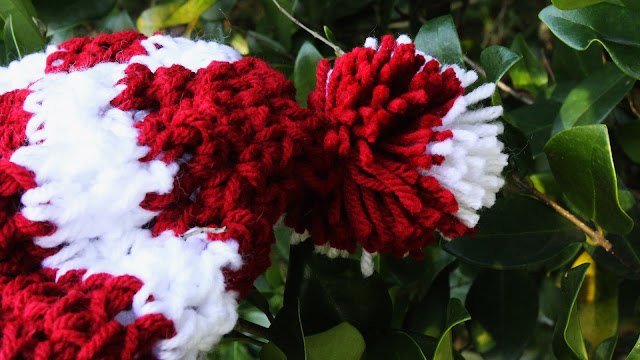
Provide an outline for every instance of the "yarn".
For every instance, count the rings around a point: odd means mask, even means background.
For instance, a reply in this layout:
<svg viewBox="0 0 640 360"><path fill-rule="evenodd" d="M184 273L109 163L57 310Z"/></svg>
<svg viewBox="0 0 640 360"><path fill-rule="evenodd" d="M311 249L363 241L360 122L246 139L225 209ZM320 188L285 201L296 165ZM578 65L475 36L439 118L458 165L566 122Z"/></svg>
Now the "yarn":
<svg viewBox="0 0 640 360"><path fill-rule="evenodd" d="M486 85L465 96L464 89L478 78L474 72L467 72L456 66L442 65L436 60L416 50L408 37L402 36L396 41L390 36L384 36L379 48L376 39L368 39L364 48L358 48L338 58L332 68L328 60L321 60L317 72L317 87L308 97L309 110L318 116L311 117L306 130L311 135L305 146L306 157L297 164L298 171L308 190L307 196L290 205L288 223L294 225L299 232L308 229L316 245L354 253L359 243L369 253L391 253L399 257L410 254L420 259L424 247L435 241L435 233L439 232L447 238L474 234L478 217L476 211L483 206L491 206L503 181L499 176L506 163L506 155L501 153L502 145L496 137L502 130L501 124L492 121L502 114L499 106L468 112L467 107L489 97L494 91L493 85Z"/></svg>
<svg viewBox="0 0 640 360"><path fill-rule="evenodd" d="M194 359L210 349L236 325L238 300L248 295L256 278L270 266L270 249L275 240L272 228L286 212L285 222L298 230L292 241L300 242L311 236L318 251L331 257L347 256L362 247L361 269L366 276L373 274L373 253L420 256L438 232L448 238L474 233L479 208L491 206L503 181L499 175L507 160L496 137L503 129L495 120L501 113L500 106L467 110L494 93L494 85L484 85L465 95L465 88L478 78L457 66L444 65L417 50L407 37L384 37L379 47L375 38L337 59L332 67L325 59L318 65L316 90L309 95L308 110L295 104L295 86L261 60L242 57L232 49L221 44L156 35L149 37L130 31L90 38L75 38L0 69L0 312L0 358L73 359Z"/></svg>
<svg viewBox="0 0 640 360"><path fill-rule="evenodd" d="M42 76L27 83L19 78L3 85L8 91L0 97L0 180L0 243L4 256L0 266L2 301L0 352L8 359L28 354L40 359L123 358L195 359L201 351L208 351L236 325L238 299L249 294L254 280L270 266L269 251L274 240L271 228L283 212L297 185L289 162L303 134L291 124L303 111L295 102L294 85L259 59L242 59L234 50L223 45L157 35L149 38L131 31L90 39L76 39L47 49L48 57L32 56L30 72ZM226 228L224 232L181 237L203 227Z"/></svg>

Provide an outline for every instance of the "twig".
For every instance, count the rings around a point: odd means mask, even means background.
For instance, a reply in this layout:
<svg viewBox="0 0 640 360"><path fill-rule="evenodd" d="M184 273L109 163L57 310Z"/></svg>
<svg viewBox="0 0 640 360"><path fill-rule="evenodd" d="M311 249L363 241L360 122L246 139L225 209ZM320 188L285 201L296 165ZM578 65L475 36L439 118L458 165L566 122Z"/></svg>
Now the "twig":
<svg viewBox="0 0 640 360"><path fill-rule="evenodd" d="M608 252L612 250L612 245L601 232L594 230L571 213L539 191L529 183L514 174L513 178L522 190L534 196L544 202L561 215L570 221L575 225L594 241L597 245L603 247Z"/></svg>
<svg viewBox="0 0 640 360"><path fill-rule="evenodd" d="M238 320L234 328L236 331L250 334L259 338L262 338L271 341L269 334L269 329L262 326L246 320L242 319L238 319Z"/></svg>
<svg viewBox="0 0 640 360"><path fill-rule="evenodd" d="M537 190L533 185L513 174L512 177L518 186L525 192L535 197L544 202L551 207L557 212L577 226L581 230L599 246L618 259L622 265L631 271L640 276L640 265L632 260L628 257L608 240L600 230L594 230L558 204Z"/></svg>
<svg viewBox="0 0 640 360"><path fill-rule="evenodd" d="M316 32L307 27L295 18L280 5L277 0L273 0L274 3L282 13L286 16L297 25L309 33L313 36L332 48L338 55L344 55L345 53L340 47L332 43L320 35Z"/></svg>
<svg viewBox="0 0 640 360"><path fill-rule="evenodd" d="M519 93L509 86L502 81L498 81L497 86L502 90L506 92L510 95L516 98L525 104L530 105L534 103L534 99L530 96L526 94ZM480 65L476 63L472 60L466 55L463 56L465 62L470 65L473 69L482 75L486 77L486 72Z"/></svg>

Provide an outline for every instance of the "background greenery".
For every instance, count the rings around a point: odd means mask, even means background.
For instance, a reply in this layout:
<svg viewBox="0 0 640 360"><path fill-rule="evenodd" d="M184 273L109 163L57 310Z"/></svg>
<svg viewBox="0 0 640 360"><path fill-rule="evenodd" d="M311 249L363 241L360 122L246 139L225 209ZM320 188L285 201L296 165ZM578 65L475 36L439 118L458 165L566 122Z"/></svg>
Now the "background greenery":
<svg viewBox="0 0 640 360"><path fill-rule="evenodd" d="M356 255L351 259L330 260L314 254L308 243L289 248L290 229L275 228L278 241L272 252L273 266L256 282L254 294L240 303L241 322L208 359L324 359L328 360L451 359L640 359L640 281L640 211L640 90L635 81L640 78L640 1L636 0L497 0L280 0L280 4L299 20L345 50L361 45L367 36L410 34L420 49L446 62L478 69L484 81L500 82L492 101L505 107L503 140L511 156L505 176L508 181L494 207L483 212L478 236L440 243L424 250L424 261L376 257L376 275L363 280ZM270 0L32 0L0 0L0 58L4 63L72 37L134 29L150 34L158 31L230 44L244 54L261 58L294 80L301 105L315 84L314 65L322 58L335 58L336 52L287 19ZM568 210L591 229L582 230L539 199L546 197ZM604 236L614 245L608 253L601 245Z"/></svg>

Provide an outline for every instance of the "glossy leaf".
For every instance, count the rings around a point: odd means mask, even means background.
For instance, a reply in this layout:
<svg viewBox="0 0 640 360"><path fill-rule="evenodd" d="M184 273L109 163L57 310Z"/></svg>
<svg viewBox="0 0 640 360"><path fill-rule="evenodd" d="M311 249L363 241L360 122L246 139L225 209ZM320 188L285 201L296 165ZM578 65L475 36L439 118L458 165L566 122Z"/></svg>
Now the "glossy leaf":
<svg viewBox="0 0 640 360"><path fill-rule="evenodd" d="M498 269L504 269L522 267L526 265L540 263L551 258L564 248L570 244L584 241L584 236L575 226L542 203L529 197L523 196L511 196L498 199L494 206L484 212L478 225L479 231L475 237L461 237L442 244L445 250L465 260L487 267Z"/></svg>
<svg viewBox="0 0 640 360"><path fill-rule="evenodd" d="M429 20L421 27L415 38L414 42L417 49L435 58L443 64L454 64L463 65L463 58L460 43L456 29L451 16L448 15Z"/></svg>
<svg viewBox="0 0 640 360"><path fill-rule="evenodd" d="M28 54L44 49L45 44L39 29L34 22L36 15L35 10L29 0L0 0L0 16L4 21L4 27L3 27L6 56L8 61L19 59Z"/></svg>
<svg viewBox="0 0 640 360"><path fill-rule="evenodd" d="M215 352L208 355L206 360L251 360L255 358L251 355L248 351L245 345L238 341L234 341L234 342L218 344L215 349Z"/></svg>
<svg viewBox="0 0 640 360"><path fill-rule="evenodd" d="M327 40L333 44L337 44L338 43L336 38L332 30L327 26L323 26L324 32Z"/></svg>
<svg viewBox="0 0 640 360"><path fill-rule="evenodd" d="M523 272L515 271L499 271L489 270L480 274L473 283L466 300L467 308L474 322L479 322L489 333L495 342L495 346L485 354L485 358L512 359L519 358L533 333L538 313L538 294L532 279Z"/></svg>
<svg viewBox="0 0 640 360"><path fill-rule="evenodd" d="M521 34L517 34L511 46L511 50L521 55L522 60L513 64L509 72L513 85L516 89L524 89L530 92L532 95L537 96L541 88L547 85L548 81L548 76L545 69L524 39Z"/></svg>
<svg viewBox="0 0 640 360"><path fill-rule="evenodd" d="M491 82L497 83L512 66L519 61L522 57L521 55L508 49L508 48L502 46L494 45L483 50L480 56L480 60L483 67L486 72L487 80Z"/></svg>
<svg viewBox="0 0 640 360"><path fill-rule="evenodd" d="M64 30L70 27L93 20L101 18L109 13L116 5L117 0L64 0L60 1L42 0L34 0L33 3L38 10L39 17L46 22L50 34L56 33Z"/></svg>
<svg viewBox="0 0 640 360"><path fill-rule="evenodd" d="M188 0L171 13L169 17L163 22L163 27L167 27L185 24L192 24L196 22L202 13L214 5L218 0Z"/></svg>
<svg viewBox="0 0 640 360"><path fill-rule="evenodd" d="M273 2L273 0L263 0L262 3L265 9L266 14L269 21L269 25L273 28L275 39L287 50L291 50L292 39L292 35L295 28L293 23L286 15L281 12ZM295 0L276 0L288 13L293 14L294 7L296 2Z"/></svg>
<svg viewBox="0 0 640 360"><path fill-rule="evenodd" d="M633 78L640 79L640 42L640 33L628 30L640 28L640 12L630 11L623 7L605 3L601 3L589 7L563 11L552 5L542 10L539 17L551 30L554 34L572 48L579 50L583 50L589 47L593 41L597 41L601 43L621 70Z"/></svg>
<svg viewBox="0 0 640 360"><path fill-rule="evenodd" d="M365 350L365 343L364 339L358 330L347 322L344 322L324 332L306 337L305 341L308 360L360 360L361 357Z"/></svg>
<svg viewBox="0 0 640 360"><path fill-rule="evenodd" d="M367 349L367 355L365 360L426 360L428 359L416 341L407 333L400 331L393 331L393 332L375 342L372 347Z"/></svg>
<svg viewBox="0 0 640 360"><path fill-rule="evenodd" d="M288 359L282 350L277 347L272 341L263 346L259 354L259 359L262 360L288 360Z"/></svg>
<svg viewBox="0 0 640 360"><path fill-rule="evenodd" d="M381 278L376 274L367 278L363 277L360 270L359 262L349 259L330 259L321 255L313 254L305 264L304 275L300 288L300 298L302 321L305 333L315 333L324 331L340 323L347 321L358 329L368 341L389 329L391 318L391 302L388 291Z"/></svg>
<svg viewBox="0 0 640 360"><path fill-rule="evenodd" d="M435 360L453 360L454 356L452 344L452 331L453 327L466 321L472 318L462 304L459 299L453 298L449 302L447 309L446 325L439 339L432 357L429 357Z"/></svg>
<svg viewBox="0 0 640 360"><path fill-rule="evenodd" d="M139 31L144 34L150 36L152 35L163 27L166 20L174 12L178 9L179 5L175 3L167 3L154 6L143 11L137 19L136 24Z"/></svg>
<svg viewBox="0 0 640 360"><path fill-rule="evenodd" d="M565 10L570 10L588 6L592 5L606 1L607 0L552 0L553 5L560 9Z"/></svg>
<svg viewBox="0 0 640 360"><path fill-rule="evenodd" d="M618 340L618 336L612 336L599 344L595 352L593 359L596 360L612 360L614 353Z"/></svg>
<svg viewBox="0 0 640 360"><path fill-rule="evenodd" d="M618 198L618 189L607 129L605 125L591 125L571 128L563 131L552 137L544 148L552 171L557 182L565 195L578 210L590 218L605 230L620 234L627 234L633 228L633 221L620 206Z"/></svg>
<svg viewBox="0 0 640 360"><path fill-rule="evenodd" d="M570 82L581 81L597 70L603 67L603 54L601 46L591 46L585 50L581 51L576 50L570 47L555 37L554 38L553 44L554 48L552 56L552 67L556 81L560 83L565 82Z"/></svg>
<svg viewBox="0 0 640 360"><path fill-rule="evenodd" d="M600 124L613 109L625 96L634 85L635 80L629 77L621 71L612 63L608 63L606 66L596 71L572 89L566 98L555 121L553 129L554 134L574 126Z"/></svg>
<svg viewBox="0 0 640 360"><path fill-rule="evenodd" d="M562 292L561 311L555 326L553 341L553 347L554 353L558 359L564 359L587 360L587 354L582 335L578 317L577 304L576 304L579 292L589 266L589 264L583 264L567 272L563 278L561 288Z"/></svg>
<svg viewBox="0 0 640 360"><path fill-rule="evenodd" d="M323 59L323 57L317 49L309 42L305 42L300 49L294 65L294 75L293 79L296 89L296 99L299 104L306 107L308 94L314 90L316 86L316 68L319 61Z"/></svg>
<svg viewBox="0 0 640 360"><path fill-rule="evenodd" d="M105 32L110 33L123 31L128 30L135 30L136 28L135 24L127 11L121 11L119 12L108 16L101 20L98 24L99 30Z"/></svg>
<svg viewBox="0 0 640 360"><path fill-rule="evenodd" d="M560 109L561 105L556 102L549 100L541 99L533 104L523 106L509 113L507 120L522 131L529 142L533 156L537 157L543 154L543 150L544 146L550 138L554 121Z"/></svg>
<svg viewBox="0 0 640 360"><path fill-rule="evenodd" d="M626 359L627 360L640 360L640 338L638 338L638 339L630 353L628 355Z"/></svg>
<svg viewBox="0 0 640 360"><path fill-rule="evenodd" d="M409 331L423 334L434 337L439 337L442 332L447 322L447 307L450 300L449 277L449 272L446 271L441 273L435 281L429 286L429 290L420 301L410 305L405 317L402 328ZM394 306L398 303L399 299L394 299Z"/></svg>
<svg viewBox="0 0 640 360"><path fill-rule="evenodd" d="M586 251L574 262L573 268L584 263L591 264L585 275L583 283L578 296L578 317L586 349L590 353L594 352L596 347L602 342L615 335L618 327L618 284L615 276L596 264Z"/></svg>

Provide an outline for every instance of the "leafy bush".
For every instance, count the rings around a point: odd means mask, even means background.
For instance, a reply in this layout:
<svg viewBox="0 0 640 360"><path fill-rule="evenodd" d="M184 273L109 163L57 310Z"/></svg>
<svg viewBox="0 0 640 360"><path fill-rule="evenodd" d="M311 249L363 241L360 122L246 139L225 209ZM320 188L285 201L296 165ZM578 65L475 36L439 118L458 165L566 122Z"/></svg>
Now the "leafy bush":
<svg viewBox="0 0 640 360"><path fill-rule="evenodd" d="M476 237L444 240L424 250L425 260L376 256L374 277L362 278L357 258L330 260L314 253L310 242L289 247L292 230L277 226L271 268L256 282L254 292L240 304L241 321L208 358L213 359L403 359L640 359L639 275L640 271L640 90L635 84L640 75L640 6L636 0L554 0L552 5L544 1L485 0L444 0L421 2L414 0L279 0L282 7L328 40L330 47L289 20L271 0L32 0L0 0L3 27L0 58L5 63L72 37L134 29L150 34L159 31L228 43L244 54L261 58L294 80L301 105L315 85L315 66L321 58L335 59L337 51L361 45L367 36L410 34L419 49L445 62L476 69L484 80L500 85L490 102L505 106L503 139L511 159L504 175L507 181L495 206L483 212Z"/></svg>

